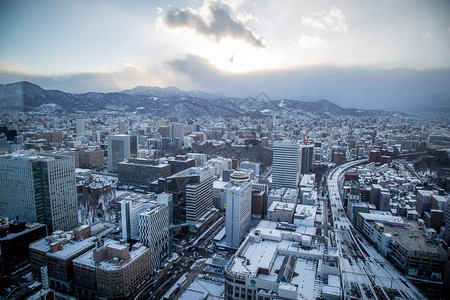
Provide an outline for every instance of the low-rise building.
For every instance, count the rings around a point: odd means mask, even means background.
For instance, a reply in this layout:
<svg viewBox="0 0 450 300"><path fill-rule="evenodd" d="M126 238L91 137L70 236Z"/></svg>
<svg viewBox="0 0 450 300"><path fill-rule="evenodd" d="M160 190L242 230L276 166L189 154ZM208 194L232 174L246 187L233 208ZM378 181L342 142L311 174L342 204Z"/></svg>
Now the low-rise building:
<svg viewBox="0 0 450 300"><path fill-rule="evenodd" d="M298 230L296 225L284 224L263 220L247 237L240 247L227 264L225 268L225 299L314 299L323 297L329 299L339 299L341 292L339 281L338 252L336 248L329 248L326 238L312 234L302 233L303 229Z"/></svg>
<svg viewBox="0 0 450 300"><path fill-rule="evenodd" d="M14 271L23 266L29 262L29 252L28 248L31 243L44 237L47 235L46 225L37 223L27 224L24 222L12 222L8 224L9 228L0 229L0 262L1 260L0 271L8 276Z"/></svg>
<svg viewBox="0 0 450 300"><path fill-rule="evenodd" d="M52 235L33 243L29 245L31 268L37 278L40 278L40 269L44 266L48 266L48 274L50 285L54 289L69 293L73 291L74 283L73 260L79 256L94 248L95 242L99 239L95 236L91 236L90 225L84 225L70 232L55 231Z"/></svg>
<svg viewBox="0 0 450 300"><path fill-rule="evenodd" d="M151 272L150 255L150 249L144 246L140 242L135 244L130 248L129 244L108 239L97 242L95 249L80 256L73 261L75 278L75 285L77 294L81 296L90 298L99 297L110 299L124 298L130 294Z"/></svg>
<svg viewBox="0 0 450 300"><path fill-rule="evenodd" d="M294 216L295 208L296 205L294 203L286 202L274 201L271 205L268 210L267 216L267 220L271 221L280 222L286 222L292 224Z"/></svg>

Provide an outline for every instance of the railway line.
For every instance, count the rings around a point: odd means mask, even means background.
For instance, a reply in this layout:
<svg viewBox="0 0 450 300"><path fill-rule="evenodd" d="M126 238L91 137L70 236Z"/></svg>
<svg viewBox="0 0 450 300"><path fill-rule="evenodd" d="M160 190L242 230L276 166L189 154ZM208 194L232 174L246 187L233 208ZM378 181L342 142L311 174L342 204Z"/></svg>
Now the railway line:
<svg viewBox="0 0 450 300"><path fill-rule="evenodd" d="M330 245L335 245L339 249L340 257L340 269L342 292L342 298L347 299L422 299L425 298L417 288L413 285L367 242L354 227L343 210L340 185L343 173L348 169L360 164L364 163L368 160L364 159L347 163L336 168L329 174L327 183L334 234L329 235L335 240L330 241Z"/></svg>

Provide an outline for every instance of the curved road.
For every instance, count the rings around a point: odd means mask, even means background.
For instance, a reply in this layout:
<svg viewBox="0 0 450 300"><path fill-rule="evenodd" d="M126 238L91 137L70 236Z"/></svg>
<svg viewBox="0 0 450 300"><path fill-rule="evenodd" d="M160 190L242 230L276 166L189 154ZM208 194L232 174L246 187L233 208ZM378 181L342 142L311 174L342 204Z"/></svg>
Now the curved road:
<svg viewBox="0 0 450 300"><path fill-rule="evenodd" d="M344 171L357 165L367 162L367 159L363 159L344 164L336 168L329 174L327 182L330 202L330 206L333 222L334 238L331 242L339 249L340 260L340 269L342 292L343 299L423 299L425 298L418 289L401 274L360 235L353 226L343 209L340 191L340 185Z"/></svg>

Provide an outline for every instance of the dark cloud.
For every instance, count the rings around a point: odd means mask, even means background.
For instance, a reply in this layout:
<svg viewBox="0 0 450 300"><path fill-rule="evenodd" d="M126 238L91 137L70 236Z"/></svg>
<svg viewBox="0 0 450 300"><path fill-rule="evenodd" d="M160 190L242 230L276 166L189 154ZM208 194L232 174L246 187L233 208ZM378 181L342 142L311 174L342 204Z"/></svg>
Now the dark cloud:
<svg viewBox="0 0 450 300"><path fill-rule="evenodd" d="M187 27L195 29L199 33L213 37L218 40L220 40L225 37L234 37L232 38L243 40L256 47L265 48L266 46L262 37L258 37L240 21L236 20L231 16L229 8L223 5L214 4L209 7L212 17L211 22L207 22L203 16L196 14L189 9L170 9L163 21L170 27Z"/></svg>
<svg viewBox="0 0 450 300"><path fill-rule="evenodd" d="M402 111L427 111L434 110L438 107L445 107L450 108L450 69L417 70L404 68L382 69L363 67L335 67L329 66L298 68L287 70L270 71L238 74L219 71L205 59L194 56L189 56L184 59L178 59L170 62L170 66L178 72L185 74L190 78L191 84L190 88L216 92L238 97L257 96L262 90L273 99L290 99L303 100L326 99L343 107L353 108L395 110Z"/></svg>

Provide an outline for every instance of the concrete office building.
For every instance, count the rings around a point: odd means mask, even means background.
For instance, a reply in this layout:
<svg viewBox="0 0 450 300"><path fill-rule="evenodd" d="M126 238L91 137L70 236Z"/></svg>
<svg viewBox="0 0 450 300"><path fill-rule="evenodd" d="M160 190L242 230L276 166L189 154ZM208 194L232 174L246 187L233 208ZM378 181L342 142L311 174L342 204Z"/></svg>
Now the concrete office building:
<svg viewBox="0 0 450 300"><path fill-rule="evenodd" d="M196 166L196 161L193 159L189 159L188 156L184 155L177 155L174 159L172 158L168 159L167 162L170 166L170 175L173 175L180 172L190 168Z"/></svg>
<svg viewBox="0 0 450 300"><path fill-rule="evenodd" d="M133 194L128 196L120 202L121 220L122 238L128 242L133 240L137 242L140 238L139 233L139 215L148 209L152 208L154 205L153 198L148 195L143 195Z"/></svg>
<svg viewBox="0 0 450 300"><path fill-rule="evenodd" d="M164 186L164 191L173 195L172 208L173 206L173 218L174 224L185 224L187 220L187 196L186 194L188 185L192 185L200 183L200 178L204 172L206 172L210 169L207 167L201 168L193 167L186 170L177 173L171 176L164 179L162 183ZM211 186L211 190L213 189Z"/></svg>
<svg viewBox="0 0 450 300"><path fill-rule="evenodd" d="M284 224L263 220L248 236L237 251L228 262L225 267L224 275L225 281L225 292L224 299L248 299L252 300L293 299L341 299L341 290L339 268L339 253L337 248L328 247L327 238L314 235L316 228Z"/></svg>
<svg viewBox="0 0 450 300"><path fill-rule="evenodd" d="M266 219L270 221L280 222L284 222L292 224L294 216L296 204L284 202L274 201L268 209Z"/></svg>
<svg viewBox="0 0 450 300"><path fill-rule="evenodd" d="M169 215L168 206L159 204L154 202L152 207L148 209L139 215L139 230L140 242L150 249L151 261L150 259L152 273L158 269L162 268L162 266L169 257Z"/></svg>
<svg viewBox="0 0 450 300"><path fill-rule="evenodd" d="M134 244L130 249L129 245L108 239L102 242L97 242L95 249L84 254L73 260L73 265L75 282L75 286L77 294L85 298L94 298L99 297L109 299L123 299L130 295L131 291L135 289L150 273L150 249L139 243Z"/></svg>
<svg viewBox="0 0 450 300"><path fill-rule="evenodd" d="M137 155L138 144L137 141L137 136L126 135L124 134L117 135L111 135L107 136L108 152L108 169L113 172L117 171L118 162L119 163L133 156Z"/></svg>
<svg viewBox="0 0 450 300"><path fill-rule="evenodd" d="M78 155L79 163L80 168L99 168L103 167L104 163L104 151L100 149L94 149L96 150L92 150L78 151Z"/></svg>
<svg viewBox="0 0 450 300"><path fill-rule="evenodd" d="M65 232L59 231L55 232L50 236L30 244L29 248L30 254L31 270L37 278L40 278L40 269L43 265L48 267L48 274L50 285L54 289L69 293L73 291L74 285L74 281L73 260L91 249L93 249L98 238L95 236L91 236L91 226L87 225L83 225L72 232Z"/></svg>
<svg viewBox="0 0 450 300"><path fill-rule="evenodd" d="M85 133L85 121L84 117L77 117L76 120L76 133L78 137L84 135Z"/></svg>
<svg viewBox="0 0 450 300"><path fill-rule="evenodd" d="M315 145L312 144L308 145L301 145L301 174L311 173L312 171L313 162L314 154L314 146Z"/></svg>
<svg viewBox="0 0 450 300"><path fill-rule="evenodd" d="M431 197L433 193L433 191L425 190L418 190L417 193L416 212L417 211L419 215L419 217L422 217L424 212L428 212L430 211L430 207Z"/></svg>
<svg viewBox="0 0 450 300"><path fill-rule="evenodd" d="M251 214L260 216L262 219L267 213L267 196L264 191L252 189L252 203Z"/></svg>
<svg viewBox="0 0 450 300"><path fill-rule="evenodd" d="M290 141L282 140L284 141L274 142L273 147L272 187L282 187L297 188L298 186L301 167L301 155L300 146L298 142L294 141Z"/></svg>
<svg viewBox="0 0 450 300"><path fill-rule="evenodd" d="M199 153L187 153L187 157L190 159L194 159L196 162L196 166L200 167L204 166L207 162L207 154Z"/></svg>
<svg viewBox="0 0 450 300"><path fill-rule="evenodd" d="M26 265L29 261L29 250L28 250L30 243L45 237L47 232L46 225L37 223L27 224L24 222L17 222L13 221L8 224L9 228L4 228L0 230L0 273L11 275L11 273Z"/></svg>
<svg viewBox="0 0 450 300"><path fill-rule="evenodd" d="M240 169L251 170L255 171L254 172L254 176L256 177L260 177L261 173L260 174L261 167L261 163L245 161L242 161L240 164Z"/></svg>
<svg viewBox="0 0 450 300"><path fill-rule="evenodd" d="M172 140L173 141L177 138L183 138L184 136L184 124L180 123L171 123L169 126L169 136Z"/></svg>
<svg viewBox="0 0 450 300"><path fill-rule="evenodd" d="M199 177L199 182L197 183L190 184L186 186L186 219L187 223L194 224L198 222L199 218L203 216L209 209L213 207L213 188L214 174L212 170L206 169L196 169L200 172Z"/></svg>
<svg viewBox="0 0 450 300"><path fill-rule="evenodd" d="M231 182L226 187L226 226L225 224L226 232L226 245L233 248L238 248L250 227L251 213L252 184L247 173L236 171L231 176Z"/></svg>
<svg viewBox="0 0 450 300"><path fill-rule="evenodd" d="M167 164L161 164L157 161L153 160L137 158L129 158L128 160L123 162L119 162L117 166L117 172L118 176L119 184L123 185L144 186L148 187L150 183L162 177L170 176L171 172L171 166Z"/></svg>
<svg viewBox="0 0 450 300"><path fill-rule="evenodd" d="M48 233L50 233L55 230L70 230L78 226L76 185L75 176L74 160L72 156L54 155L38 153L40 154L20 155L5 155L0 157L0 178L2 178L0 185L0 215L8 218L11 220L18 218L23 221L32 223L36 222L48 225Z"/></svg>

